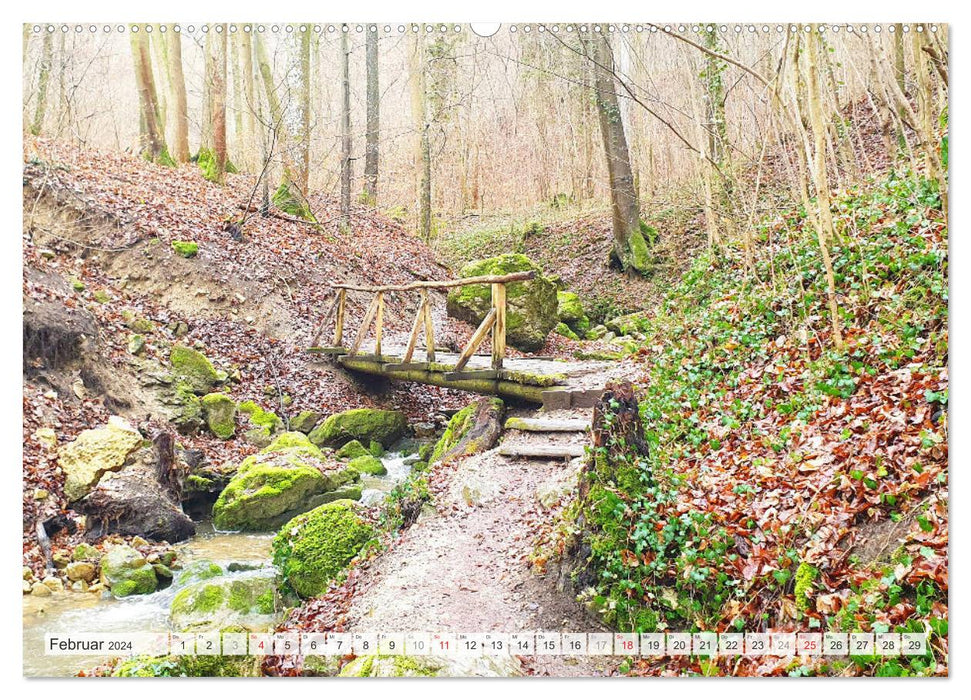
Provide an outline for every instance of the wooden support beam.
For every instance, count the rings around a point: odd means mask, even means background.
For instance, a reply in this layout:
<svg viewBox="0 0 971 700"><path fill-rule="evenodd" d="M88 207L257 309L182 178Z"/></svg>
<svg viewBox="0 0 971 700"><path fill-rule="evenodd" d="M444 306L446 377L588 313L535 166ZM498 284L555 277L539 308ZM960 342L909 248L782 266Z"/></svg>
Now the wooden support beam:
<svg viewBox="0 0 971 700"><path fill-rule="evenodd" d="M470 339L468 344L461 354L453 370L455 372L459 372L466 365L480 345L481 345L489 331L495 324L497 313L494 307L485 317Z"/></svg>
<svg viewBox="0 0 971 700"><path fill-rule="evenodd" d="M506 288L504 283L492 283L492 307L496 314L496 319L492 334L492 368L497 372L502 369L505 352L506 330Z"/></svg>
<svg viewBox="0 0 971 700"><path fill-rule="evenodd" d="M407 291L418 289L444 289L476 284L509 283L519 281L525 281L535 278L536 271L523 271L504 275L488 275L455 280L435 281L419 281L407 284L395 285L372 286L337 283L329 285L333 288L367 292L375 292L382 291L386 292Z"/></svg>
<svg viewBox="0 0 971 700"><path fill-rule="evenodd" d="M503 456L537 458L567 458L582 457L585 453L583 444L544 445L532 444L513 444L505 443L499 447L499 454Z"/></svg>
<svg viewBox="0 0 971 700"><path fill-rule="evenodd" d="M427 292L421 289L421 295L418 307L409 338L408 344L403 359L403 363L407 364L411 362L418 338L420 330L424 322L425 310L427 303Z"/></svg>
<svg viewBox="0 0 971 700"><path fill-rule="evenodd" d="M434 341L434 328L431 313L431 306L426 297L426 302L424 306L424 321L426 341L426 358L429 363L435 362L436 356Z"/></svg>
<svg viewBox="0 0 971 700"><path fill-rule="evenodd" d="M338 307L338 303L343 290L340 290L333 300L326 313L322 316L318 326L310 342L310 346L317 346L319 340L322 335L328 321ZM335 346L340 344L335 342Z"/></svg>
<svg viewBox="0 0 971 700"><path fill-rule="evenodd" d="M506 422L504 428L508 430L518 430L532 432L583 432L591 428L591 423L589 419L563 419L531 418L511 417Z"/></svg>
<svg viewBox="0 0 971 700"><path fill-rule="evenodd" d="M334 341L333 345L336 347L342 345L343 337L343 328L345 315L346 301L346 290L342 289L338 291L338 296L334 337Z"/></svg>
<svg viewBox="0 0 971 700"><path fill-rule="evenodd" d="M365 338L378 307L378 297L375 296L368 308L349 354L354 355L358 352L364 339Z"/></svg>
<svg viewBox="0 0 971 700"><path fill-rule="evenodd" d="M384 292L377 292L377 307L375 325L375 349L374 354L381 357L381 346L383 331L384 299Z"/></svg>
<svg viewBox="0 0 971 700"><path fill-rule="evenodd" d="M489 380L493 380L498 379L498 372L491 369L476 370L475 369L466 371L451 371L443 373L446 381L474 380L478 379Z"/></svg>
<svg viewBox="0 0 971 700"><path fill-rule="evenodd" d="M315 347L307 348L307 352L312 354L329 355L336 355L334 356L344 355L348 352L346 348L338 346L332 347Z"/></svg>

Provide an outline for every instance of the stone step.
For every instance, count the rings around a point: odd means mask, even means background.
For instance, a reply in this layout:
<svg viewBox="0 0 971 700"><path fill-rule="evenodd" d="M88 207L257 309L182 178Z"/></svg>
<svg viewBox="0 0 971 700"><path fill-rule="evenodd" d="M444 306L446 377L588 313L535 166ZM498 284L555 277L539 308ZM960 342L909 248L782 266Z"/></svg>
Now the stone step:
<svg viewBox="0 0 971 700"><path fill-rule="evenodd" d="M560 419L538 418L527 418L511 417L506 422L504 427L508 430L518 430L532 432L584 432L590 428L590 421L585 419Z"/></svg>

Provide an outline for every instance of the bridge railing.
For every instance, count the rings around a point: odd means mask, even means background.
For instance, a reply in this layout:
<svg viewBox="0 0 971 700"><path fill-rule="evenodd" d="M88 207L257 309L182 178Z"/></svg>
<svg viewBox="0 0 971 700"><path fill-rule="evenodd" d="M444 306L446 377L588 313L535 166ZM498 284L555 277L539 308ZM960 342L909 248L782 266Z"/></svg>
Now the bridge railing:
<svg viewBox="0 0 971 700"><path fill-rule="evenodd" d="M374 326L375 356L383 356L381 351L385 310L385 293L418 291L418 304L405 352L400 364L411 364L420 336L424 335L426 362L435 362L436 356L429 290L443 290L458 287L487 284L491 286L491 308L461 352L453 371L461 371L490 334L492 339L491 366L494 371L501 371L506 350L506 284L532 279L536 274L532 270L504 275L484 276L442 281L419 281L405 284L373 286L338 283L329 286L337 291L333 302L323 317L311 342L315 347L333 319L333 347L328 350L352 356L357 354ZM373 295L350 347L344 347L344 335L348 291L365 292Z"/></svg>

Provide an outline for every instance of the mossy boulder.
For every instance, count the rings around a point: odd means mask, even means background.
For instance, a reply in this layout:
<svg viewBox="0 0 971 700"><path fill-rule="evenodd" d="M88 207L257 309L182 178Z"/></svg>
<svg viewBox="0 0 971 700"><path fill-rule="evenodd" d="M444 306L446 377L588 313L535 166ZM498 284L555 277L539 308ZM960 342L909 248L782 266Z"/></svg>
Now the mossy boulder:
<svg viewBox="0 0 971 700"><path fill-rule="evenodd" d="M219 380L219 376L211 363L205 355L197 350L179 344L172 346L169 359L172 366L172 374L194 392L198 394L207 394Z"/></svg>
<svg viewBox="0 0 971 700"><path fill-rule="evenodd" d="M172 249L180 256L188 259L196 256L199 248L197 243L188 241L172 241Z"/></svg>
<svg viewBox="0 0 971 700"><path fill-rule="evenodd" d="M199 560L191 563L184 567L179 573L176 578L176 584L180 586L222 576L224 572L223 568L219 565L209 560Z"/></svg>
<svg viewBox="0 0 971 700"><path fill-rule="evenodd" d="M311 432L320 420L321 416L318 412L310 410L300 412L294 417L290 419L289 424L290 429L294 431L298 431L306 434Z"/></svg>
<svg viewBox="0 0 971 700"><path fill-rule="evenodd" d="M646 328L647 318L645 312L636 312L616 317L605 322L606 329L620 336L626 336L641 332Z"/></svg>
<svg viewBox="0 0 971 700"><path fill-rule="evenodd" d="M182 631L196 631L219 630L229 627L256 632L272 629L278 621L284 607L276 588L276 574L271 569L257 570L240 574L212 578L191 584L178 591L171 603L169 618L173 628Z"/></svg>
<svg viewBox="0 0 971 700"><path fill-rule="evenodd" d="M112 677L261 677L261 657L247 656L214 655L160 656L155 657L142 655L121 662L112 673Z"/></svg>
<svg viewBox="0 0 971 700"><path fill-rule="evenodd" d="M359 480L359 472L349 467L328 462L320 449L311 443L306 435L298 432L288 432L280 435L262 451L243 460L234 477L220 494L213 507L213 522L218 529L264 531L273 529L288 519L323 502L323 495L337 490Z"/></svg>
<svg viewBox="0 0 971 700"><path fill-rule="evenodd" d="M368 453L352 459L348 463L348 467L356 471L361 474L376 475L383 475L388 472L381 460Z"/></svg>
<svg viewBox="0 0 971 700"><path fill-rule="evenodd" d="M385 451L384 447L380 442L375 440L371 440L368 447L368 452L375 457L380 457L384 455Z"/></svg>
<svg viewBox="0 0 971 700"><path fill-rule="evenodd" d="M354 409L331 415L318 425L309 435L311 441L317 445L341 446L352 440L357 440L362 443L368 443L373 440L390 445L407 431L407 419L401 411L362 408Z"/></svg>
<svg viewBox="0 0 971 700"><path fill-rule="evenodd" d="M156 573L152 565L135 549L127 545L115 545L107 550L101 560L101 579L105 586L109 588L115 597L125 597L130 595L151 593L155 591L158 585Z"/></svg>
<svg viewBox="0 0 971 700"><path fill-rule="evenodd" d="M565 323L561 322L555 327L555 331L557 334L575 341L579 341L580 340L579 336Z"/></svg>
<svg viewBox="0 0 971 700"><path fill-rule="evenodd" d="M359 656L345 665L340 672L339 677L360 677L383 678L412 677L517 677L525 675L521 662L513 655L440 657L396 655L398 656Z"/></svg>
<svg viewBox="0 0 971 700"><path fill-rule="evenodd" d="M236 425L236 404L228 395L221 393L212 393L201 397L201 406L206 423L210 431L218 437L225 440L234 437Z"/></svg>
<svg viewBox="0 0 971 700"><path fill-rule="evenodd" d="M494 445L501 431L503 414L505 407L504 402L498 398L484 397L473 402L452 416L442 437L438 440L427 461L432 464L447 458L472 455L489 449Z"/></svg>
<svg viewBox="0 0 971 700"><path fill-rule="evenodd" d="M369 451L357 440L351 440L339 449L338 449L335 456L339 459L347 460L369 455Z"/></svg>
<svg viewBox="0 0 971 700"><path fill-rule="evenodd" d="M565 291L558 291L557 296L558 304L557 315L560 322L569 328L576 336L583 336L590 328L590 321L584 311L579 297L576 293ZM562 332L558 324L556 331L562 335L567 335Z"/></svg>
<svg viewBox="0 0 971 700"><path fill-rule="evenodd" d="M238 405L239 412L246 415L251 425L268 430L271 433L277 432L283 428L283 421L274 413L264 409L253 401L247 400Z"/></svg>
<svg viewBox="0 0 971 700"><path fill-rule="evenodd" d="M364 548L375 536L375 529L358 514L357 504L349 500L339 500L321 506L294 518L282 527L273 542L273 562L280 572L285 582L299 595L304 598L316 597L325 592L328 586Z"/></svg>
<svg viewBox="0 0 971 700"><path fill-rule="evenodd" d="M58 455L58 463L65 476L64 492L69 502L78 501L89 493L98 483L105 473L120 470L125 464L132 452L142 445L143 437L136 429L121 417L112 416L105 426L84 431L73 441L60 449Z"/></svg>
<svg viewBox="0 0 971 700"><path fill-rule="evenodd" d="M506 285L507 312L506 317L508 343L522 350L532 352L542 348L550 332L557 324L557 288L555 283L541 274L540 269L523 254L504 254L496 257L470 262L461 269L459 277L471 277L488 275L501 275L533 270L537 275L531 280ZM453 317L477 326L491 309L491 286L483 284L454 288L447 296L447 313Z"/></svg>

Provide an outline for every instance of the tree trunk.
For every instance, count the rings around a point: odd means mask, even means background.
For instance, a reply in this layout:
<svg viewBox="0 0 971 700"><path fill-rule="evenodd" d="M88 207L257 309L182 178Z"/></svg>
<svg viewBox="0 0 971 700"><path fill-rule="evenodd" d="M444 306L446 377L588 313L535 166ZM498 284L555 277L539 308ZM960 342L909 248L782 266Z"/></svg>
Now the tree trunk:
<svg viewBox="0 0 971 700"><path fill-rule="evenodd" d="M41 60L39 66L39 75L37 99L30 131L33 135L38 135L42 132L47 108L47 94L53 56L53 40L51 32L45 31L43 36Z"/></svg>
<svg viewBox="0 0 971 700"><path fill-rule="evenodd" d="M172 155L177 162L188 162L190 155L188 140L188 112L186 88L182 61L181 36L179 32L175 32L170 24L166 37L168 44L167 51L169 78L171 93L171 109L173 117L173 144Z"/></svg>
<svg viewBox="0 0 971 700"><path fill-rule="evenodd" d="M251 32L243 32L241 36L241 44L243 79L243 90L245 103L243 107L245 128L244 149L247 155L247 163L253 164L252 157L258 137L257 133L256 112L258 108L256 101L256 95L254 81L253 49Z"/></svg>
<svg viewBox="0 0 971 700"><path fill-rule="evenodd" d="M430 147L428 130L425 82L425 55L424 40L419 33L412 32L412 46L409 55L412 111L416 134L415 153L416 183L416 198L418 206L417 228L419 236L427 242L431 237L431 172Z"/></svg>
<svg viewBox="0 0 971 700"><path fill-rule="evenodd" d="M639 206L634 184L628 149L616 89L612 51L607 38L607 30L604 25L601 35L590 39L584 39L589 57L595 64L595 92L609 178L613 218L614 256L623 270L646 271L649 266L647 245L639 229Z"/></svg>
<svg viewBox="0 0 971 700"><path fill-rule="evenodd" d="M921 33L915 30L911 32L916 76L920 137L925 152L928 178L937 182L942 205L942 211L946 221L948 214L948 196L947 181L938 147L939 143L935 123L938 117L932 84L932 69L928 56L922 48L925 44L927 31Z"/></svg>
<svg viewBox="0 0 971 700"><path fill-rule="evenodd" d="M157 94L152 68L149 35L143 31L129 33L139 100L141 123L144 127L140 153L147 159L153 162L171 164L160 125Z"/></svg>
<svg viewBox="0 0 971 700"><path fill-rule="evenodd" d="M828 303L835 345L840 350L843 344L840 321L836 297L834 274L829 252L829 245L835 238L830 199L830 192L826 161L826 129L821 101L819 73L819 45L821 41L818 25L811 25L811 33L807 36L808 50L808 83L807 87L810 118L814 139L814 179L818 208L818 220L817 235L824 266L827 288Z"/></svg>
<svg viewBox="0 0 971 700"><path fill-rule="evenodd" d="M298 126L294 137L297 150L296 167L294 175L296 183L304 197L309 192L311 127L310 120L311 90L311 40L312 34L311 27L307 26L305 31L301 32L299 38L299 86L297 98L297 120ZM346 36L346 31L342 36Z"/></svg>
<svg viewBox="0 0 971 700"><path fill-rule="evenodd" d="M207 179L220 183L224 183L227 159L226 106L227 46L228 26L222 23L222 32L211 32L207 38L207 43L214 42L214 57L212 91L212 98L213 165L207 173Z"/></svg>
<svg viewBox="0 0 971 700"><path fill-rule="evenodd" d="M378 36L376 26L373 32L369 26L366 36L366 138L364 180L364 193L366 202L372 206L377 204L379 153L380 107L380 101L378 63Z"/></svg>
<svg viewBox="0 0 971 700"><path fill-rule="evenodd" d="M349 53L348 31L345 25L341 34L340 53L342 85L341 118L341 161L340 170L341 188L340 211L340 227L346 232L350 232L351 176L351 154L352 146L350 102Z"/></svg>

